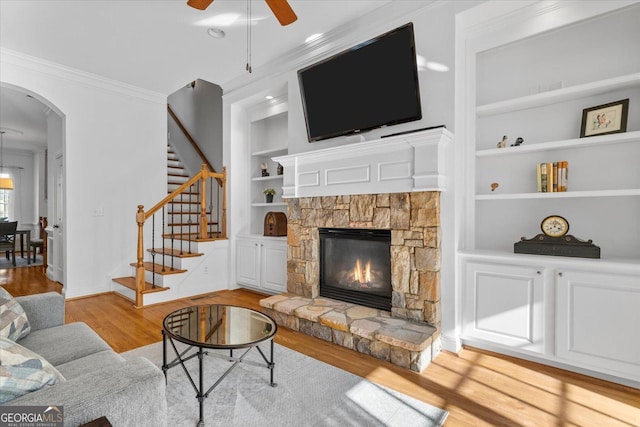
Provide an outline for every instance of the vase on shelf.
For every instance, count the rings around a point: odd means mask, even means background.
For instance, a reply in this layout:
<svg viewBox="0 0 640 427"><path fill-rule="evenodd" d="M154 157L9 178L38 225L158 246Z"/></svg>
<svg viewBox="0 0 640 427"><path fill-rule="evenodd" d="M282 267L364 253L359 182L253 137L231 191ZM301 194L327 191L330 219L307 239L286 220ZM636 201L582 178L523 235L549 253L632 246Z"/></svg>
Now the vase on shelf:
<svg viewBox="0 0 640 427"><path fill-rule="evenodd" d="M273 202L273 198L276 192L275 189L269 188L268 188L263 191L266 199L266 203L271 203Z"/></svg>

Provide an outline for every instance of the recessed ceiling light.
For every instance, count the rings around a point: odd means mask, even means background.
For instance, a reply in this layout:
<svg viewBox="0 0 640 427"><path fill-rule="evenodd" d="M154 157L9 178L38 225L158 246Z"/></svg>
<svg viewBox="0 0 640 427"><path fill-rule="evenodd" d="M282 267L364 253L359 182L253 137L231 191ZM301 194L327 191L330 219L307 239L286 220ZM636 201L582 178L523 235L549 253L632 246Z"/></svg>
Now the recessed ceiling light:
<svg viewBox="0 0 640 427"><path fill-rule="evenodd" d="M212 37L215 38L224 38L226 34L222 29L216 28L208 28L207 30L207 34Z"/></svg>
<svg viewBox="0 0 640 427"><path fill-rule="evenodd" d="M264 99L270 100L274 99L274 97L270 95L268 95L264 97L266 98Z"/></svg>

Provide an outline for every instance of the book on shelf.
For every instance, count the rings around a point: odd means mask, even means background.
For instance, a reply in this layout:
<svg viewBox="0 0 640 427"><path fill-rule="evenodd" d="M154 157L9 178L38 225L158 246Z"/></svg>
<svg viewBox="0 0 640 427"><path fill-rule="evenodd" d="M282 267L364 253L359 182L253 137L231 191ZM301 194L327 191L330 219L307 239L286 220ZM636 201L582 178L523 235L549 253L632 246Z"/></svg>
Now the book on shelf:
<svg viewBox="0 0 640 427"><path fill-rule="evenodd" d="M566 192L567 190L568 174L568 162L566 161L561 161L557 163L559 163L558 170L559 181L558 190L560 192Z"/></svg>
<svg viewBox="0 0 640 427"><path fill-rule="evenodd" d="M540 175L540 179L541 185L540 192L547 192L548 188L548 180L547 167L547 163L542 163L540 164L539 165Z"/></svg>
<svg viewBox="0 0 640 427"><path fill-rule="evenodd" d="M537 170L537 190L538 192L542 192L542 187L541 168L541 164L537 164L536 166Z"/></svg>
<svg viewBox="0 0 640 427"><path fill-rule="evenodd" d="M556 162L550 162L540 163L536 165L536 170L537 188L538 192L567 192L568 172L568 161L558 161Z"/></svg>

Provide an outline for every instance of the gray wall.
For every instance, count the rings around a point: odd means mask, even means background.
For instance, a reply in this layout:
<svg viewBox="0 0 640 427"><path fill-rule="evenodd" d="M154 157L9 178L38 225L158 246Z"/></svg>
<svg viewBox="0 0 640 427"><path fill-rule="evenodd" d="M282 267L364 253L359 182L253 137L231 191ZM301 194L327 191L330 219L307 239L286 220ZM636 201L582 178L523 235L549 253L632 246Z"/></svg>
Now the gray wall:
<svg viewBox="0 0 640 427"><path fill-rule="evenodd" d="M222 88L215 84L198 79L193 88L186 86L180 89L168 97L168 102L174 112L191 135L214 168L216 172L221 172L223 167L222 134ZM200 168L201 160L193 151L189 142L172 118L168 116L169 141L185 164L189 175L195 174Z"/></svg>

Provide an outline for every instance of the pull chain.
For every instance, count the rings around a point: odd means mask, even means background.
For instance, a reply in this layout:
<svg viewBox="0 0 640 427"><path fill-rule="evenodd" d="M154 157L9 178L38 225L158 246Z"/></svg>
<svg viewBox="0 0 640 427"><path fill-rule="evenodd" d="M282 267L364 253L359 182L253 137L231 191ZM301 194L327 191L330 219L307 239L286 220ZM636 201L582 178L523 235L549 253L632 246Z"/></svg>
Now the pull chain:
<svg viewBox="0 0 640 427"><path fill-rule="evenodd" d="M251 60L251 4L251 0L247 0L247 57L246 70L250 73L252 73Z"/></svg>

